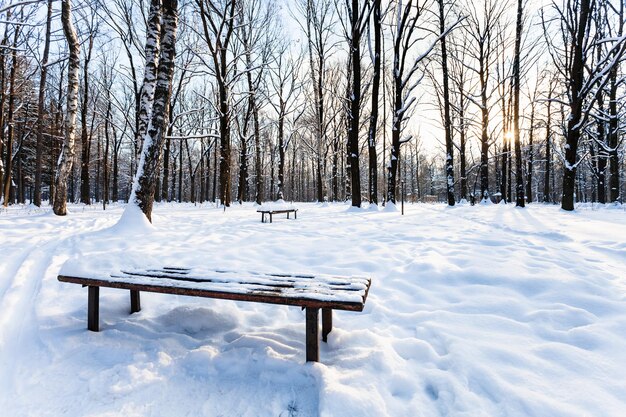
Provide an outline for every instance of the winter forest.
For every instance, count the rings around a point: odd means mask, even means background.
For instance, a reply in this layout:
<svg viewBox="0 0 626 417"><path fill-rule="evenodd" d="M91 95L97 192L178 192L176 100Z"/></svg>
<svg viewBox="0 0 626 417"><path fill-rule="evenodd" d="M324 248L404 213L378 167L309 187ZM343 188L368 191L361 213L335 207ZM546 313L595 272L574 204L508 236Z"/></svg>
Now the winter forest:
<svg viewBox="0 0 626 417"><path fill-rule="evenodd" d="M8 417L196 417L624 417L626 412L626 1L617 0L0 0L0 415Z"/></svg>
<svg viewBox="0 0 626 417"><path fill-rule="evenodd" d="M26 1L2 6L0 62L1 190L4 205L60 200L93 204L129 199L153 105L164 109L154 163L154 200L159 201L240 203L246 201L349 201L353 204L397 202L403 192L409 201L506 201L521 206L533 202L560 203L563 209L572 211L576 202L620 203L624 192L624 57L626 50L623 1L479 1L400 1L396 2L319 0L275 1L183 1L160 5L161 1L119 0L82 2ZM165 96L154 97L157 79L166 68L173 73ZM171 10L171 27L159 21L169 6Z"/></svg>

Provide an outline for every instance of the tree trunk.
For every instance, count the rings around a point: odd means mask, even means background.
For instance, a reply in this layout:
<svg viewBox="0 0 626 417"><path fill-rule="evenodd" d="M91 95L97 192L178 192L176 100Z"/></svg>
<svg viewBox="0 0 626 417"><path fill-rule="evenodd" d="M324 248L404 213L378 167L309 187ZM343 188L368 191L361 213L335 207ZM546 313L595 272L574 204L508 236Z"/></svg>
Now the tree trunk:
<svg viewBox="0 0 626 417"><path fill-rule="evenodd" d="M88 205L91 204L90 193L90 174L89 170L90 158L90 145L91 138L88 132L87 121L87 117L89 102L89 78L88 69L93 48L93 34L90 34L87 52L83 64L83 93L81 109L81 190L81 202Z"/></svg>
<svg viewBox="0 0 626 417"><path fill-rule="evenodd" d="M515 48L513 66L513 129L515 147L516 169L516 207L525 207L525 203L523 171L523 164L521 147L520 128L519 122L520 116L519 112L520 108L520 73L521 47L523 8L523 0L518 0L517 5L517 14L516 29Z"/></svg>
<svg viewBox="0 0 626 417"><path fill-rule="evenodd" d="M67 110L65 120L65 134L64 141L56 172L55 190L53 210L56 215L67 215L67 182L68 178L72 172L73 162L75 155L75 138L76 122L78 103L78 96L80 61L79 57L80 51L80 44L72 21L71 4L71 0L62 0L62 19L63 29L68 45L69 52L68 73Z"/></svg>
<svg viewBox="0 0 626 417"><path fill-rule="evenodd" d="M371 106L370 123L368 133L368 145L369 199L370 203L378 204L378 168L376 143L376 139L379 110L379 95L381 79L381 0L373 0L374 41L373 72Z"/></svg>
<svg viewBox="0 0 626 417"><path fill-rule="evenodd" d="M4 195L4 178L6 174L6 168L2 159L3 150L5 141L4 135L5 133L3 128L4 124L4 111L6 99L6 91L5 87L6 81L6 56L8 41L8 25L5 25L5 31L3 39L0 45L0 200L4 201L3 196L7 198L9 197Z"/></svg>
<svg viewBox="0 0 626 417"><path fill-rule="evenodd" d="M352 74L351 93L349 97L350 107L349 115L348 148L349 153L348 157L350 174L351 190L351 205L354 207L361 207L361 201L360 168L359 155L360 106L361 100L361 54L360 50L361 34L361 28L360 15L361 11L358 0L352 0L350 52L351 52Z"/></svg>
<svg viewBox="0 0 626 417"><path fill-rule="evenodd" d="M394 76L395 91L394 108L394 120L392 124L392 140L390 154L390 159L388 167L387 190L387 202L396 203L396 191L398 160L400 156L400 138L402 117L400 114L402 107L402 101L401 82L400 77Z"/></svg>
<svg viewBox="0 0 626 417"><path fill-rule="evenodd" d="M144 49L145 61L145 65L143 81L140 91L138 105L136 140L136 151L142 148L142 144L150 121L152 108L157 80L157 75L159 62L161 27L163 0L150 0L150 6L147 25L146 40ZM136 155L137 159L140 156Z"/></svg>
<svg viewBox="0 0 626 417"><path fill-rule="evenodd" d="M284 199L284 185L285 155L284 132L284 120L285 114L284 107L285 105L282 98L281 96L279 105L280 111L278 122L278 150L279 154L278 169L278 188L276 198L278 200Z"/></svg>
<svg viewBox="0 0 626 417"><path fill-rule="evenodd" d="M580 124L585 97L580 94L583 87L585 67L585 60L583 47L584 39L587 34L587 26L590 20L591 6L591 0L581 0L579 10L578 30L575 39L572 39L573 45L573 55L570 67L568 73L570 79L568 84L570 101L570 114L567 121L566 139L563 181L562 209L568 211L573 211L575 202L576 177L578 150L580 135Z"/></svg>
<svg viewBox="0 0 626 417"><path fill-rule="evenodd" d="M452 126L450 104L449 81L449 77L447 55L446 38L444 35L446 29L445 26L444 0L437 0L439 8L439 26L441 38L441 59L443 83L444 124L446 155L445 161L446 173L446 186L448 206L455 206L454 183L454 168L453 153L454 147L452 135Z"/></svg>
<svg viewBox="0 0 626 417"><path fill-rule="evenodd" d="M170 201L169 184L170 156L171 142L170 135L167 136L165 143L164 157L163 166L163 171L161 193L161 199L168 202Z"/></svg>
<svg viewBox="0 0 626 417"><path fill-rule="evenodd" d="M544 195L543 199L544 203L552 202L550 184L552 163L551 142L551 100L552 86L550 86L550 94L547 101L547 108L546 131L545 165L544 186Z"/></svg>
<svg viewBox="0 0 626 417"><path fill-rule="evenodd" d="M109 130L110 126L111 108L111 101L109 98L107 105L107 110L105 118L105 124L104 128L105 138L105 143L103 159L104 163L103 168L103 191L102 196L103 210L105 210L107 205L109 201L109 163L110 141L110 134Z"/></svg>
<svg viewBox="0 0 626 417"><path fill-rule="evenodd" d="M247 127L248 121L246 116L246 120L242 123L244 124L243 131L240 136L239 174L239 184L237 192L237 199L240 205L247 199L248 189L248 176L247 155L248 151L247 146Z"/></svg>
<svg viewBox="0 0 626 417"><path fill-rule="evenodd" d="M34 194L33 202L37 207L41 207L42 162L43 156L43 143L44 119L45 89L48 69L47 65L48 61L50 45L51 30L52 10L53 0L48 0L44 47L41 63L41 69L39 85L37 121L36 159L35 173Z"/></svg>
<svg viewBox="0 0 626 417"><path fill-rule="evenodd" d="M169 118L169 106L175 59L175 47L178 19L178 0L163 0L163 6L162 25L160 38L161 50L157 73L157 78L150 120L144 140L141 158L136 175L130 200L132 204L138 205L150 222L156 186L159 176L159 167L162 149ZM156 30L152 26L149 31Z"/></svg>
<svg viewBox="0 0 626 417"><path fill-rule="evenodd" d="M113 168L112 188L111 193L113 203L117 203L119 199L119 143L117 142L116 133L115 129L113 129L114 148L113 149Z"/></svg>
<svg viewBox="0 0 626 417"><path fill-rule="evenodd" d="M481 90L480 94L481 100L481 137L480 142L481 146L480 157L480 180L481 200L484 199L489 198L489 177L488 162L489 140L488 128L489 120L489 113L487 99L487 84L485 64L481 59L479 72L480 80L480 86Z"/></svg>
<svg viewBox="0 0 626 417"><path fill-rule="evenodd" d="M608 146L609 150L608 155L609 170L610 174L609 187L609 201L613 203L619 202L624 199L620 195L620 164L618 151L619 139L619 121L620 117L618 113L618 88L620 84L618 78L618 65L611 69L610 77L609 100L609 121ZM620 21L617 34L618 38L623 36L625 21L624 11L625 5L621 0L618 15Z"/></svg>
<svg viewBox="0 0 626 417"><path fill-rule="evenodd" d="M178 177L177 196L177 200L180 204L183 200L183 196L182 192L183 186L183 145L182 141L180 142L179 143L179 153L178 158L179 156L178 165Z"/></svg>
<svg viewBox="0 0 626 417"><path fill-rule="evenodd" d="M535 102L531 103L530 126L529 132L528 151L528 157L526 175L526 199L528 203L531 203L533 198L532 195L532 180L533 176L534 154L534 134L535 112Z"/></svg>

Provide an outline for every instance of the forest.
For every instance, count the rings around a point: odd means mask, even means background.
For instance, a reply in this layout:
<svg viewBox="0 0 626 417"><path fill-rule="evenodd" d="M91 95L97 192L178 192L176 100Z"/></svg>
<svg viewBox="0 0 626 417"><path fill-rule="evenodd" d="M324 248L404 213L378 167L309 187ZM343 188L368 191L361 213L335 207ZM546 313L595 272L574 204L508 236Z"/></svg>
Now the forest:
<svg viewBox="0 0 626 417"><path fill-rule="evenodd" d="M378 0L180 0L40 1L22 0L0 6L0 194L4 208L11 204L51 204L64 201L106 205L110 202L128 201L135 176L153 201L216 202L225 206L246 201L348 201L357 208L363 203L394 203L399 200L456 202L505 201L521 206L533 202L555 203L570 211L577 202L622 203L625 185L624 141L626 122L624 62L626 51L624 1L614 0L558 0L551 2L523 0L410 0L385 2ZM139 168L146 138L153 146L144 159L147 169Z"/></svg>
<svg viewBox="0 0 626 417"><path fill-rule="evenodd" d="M626 411L626 65L625 0L0 0L0 412L3 416L418 417L625 417Z"/></svg>

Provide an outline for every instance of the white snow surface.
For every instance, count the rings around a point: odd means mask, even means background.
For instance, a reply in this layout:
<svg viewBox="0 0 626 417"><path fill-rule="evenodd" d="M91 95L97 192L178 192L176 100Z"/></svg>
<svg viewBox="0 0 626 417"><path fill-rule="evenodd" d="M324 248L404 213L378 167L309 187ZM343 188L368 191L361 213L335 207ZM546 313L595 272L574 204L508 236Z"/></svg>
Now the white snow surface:
<svg viewBox="0 0 626 417"><path fill-rule="evenodd" d="M262 224L252 204L224 210L206 206L156 204L153 216L154 227L134 224L130 213L117 225L125 207L72 206L69 216L56 217L46 209L16 206L0 212L0 411L2 416L445 416L595 416L626 416L626 212L623 208L601 209L582 207L570 214L555 207L533 204L522 210L509 205L447 206L427 204L405 205L405 217L399 211L351 210L345 204L298 204L298 218ZM56 280L63 263L82 258L98 259L102 268L124 263L193 265L230 270L372 276L372 286L363 312L336 311L328 343L320 343L320 363L304 363L304 312L297 307L142 293L142 312L129 315L129 291L105 288L100 291L100 333L86 331L87 289Z"/></svg>

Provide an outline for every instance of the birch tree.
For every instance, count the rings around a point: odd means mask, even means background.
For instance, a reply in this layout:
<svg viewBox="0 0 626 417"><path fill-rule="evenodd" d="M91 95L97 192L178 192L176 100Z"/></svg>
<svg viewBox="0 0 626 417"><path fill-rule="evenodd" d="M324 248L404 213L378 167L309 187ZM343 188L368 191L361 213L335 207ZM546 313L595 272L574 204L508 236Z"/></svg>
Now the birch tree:
<svg viewBox="0 0 626 417"><path fill-rule="evenodd" d="M149 32L157 30L154 26L148 27L148 37L158 38L160 43L160 51L157 70L157 75L151 112L149 122L143 142L142 152L131 194L130 203L138 206L150 222L152 210L161 160L161 155L169 118L169 107L176 52L175 47L178 23L178 0L162 0L161 34L155 36Z"/></svg>
<svg viewBox="0 0 626 417"><path fill-rule="evenodd" d="M69 51L68 74L67 108L65 119L65 133L63 146L59 158L56 175L53 210L56 215L67 215L67 181L73 166L73 162L75 155L75 141L76 121L78 105L79 72L80 70L80 45L72 19L72 5L71 0L62 0L61 6L62 8L61 15L63 30L68 46Z"/></svg>

